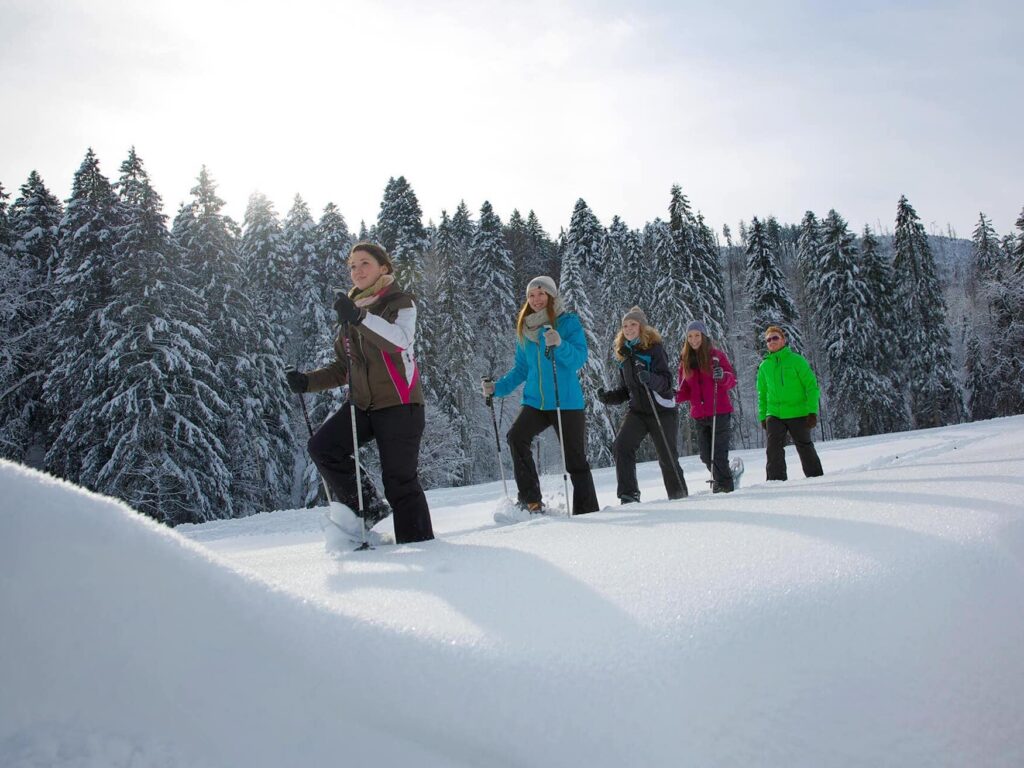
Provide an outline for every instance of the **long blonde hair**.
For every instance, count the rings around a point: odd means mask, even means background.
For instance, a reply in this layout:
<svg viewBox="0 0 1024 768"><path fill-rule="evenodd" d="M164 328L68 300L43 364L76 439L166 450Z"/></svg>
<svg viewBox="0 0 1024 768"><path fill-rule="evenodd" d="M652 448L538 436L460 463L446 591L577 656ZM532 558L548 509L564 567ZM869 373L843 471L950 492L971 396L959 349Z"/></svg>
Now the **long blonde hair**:
<svg viewBox="0 0 1024 768"><path fill-rule="evenodd" d="M686 339L684 340L681 355L682 379L688 379L692 371L699 370L711 374L711 358L712 342L711 338L702 333L702 342L699 349L694 350Z"/></svg>
<svg viewBox="0 0 1024 768"><path fill-rule="evenodd" d="M525 339L524 326L526 317L534 312L533 311L528 301L526 301L519 312L516 325L517 335L520 340ZM555 303L555 298L549 295L549 299L546 307L549 323L553 328L556 324Z"/></svg>
<svg viewBox="0 0 1024 768"><path fill-rule="evenodd" d="M638 348L642 351L649 349L654 345L663 341L661 334L654 328L642 323L639 338ZM627 342L621 327L613 343L613 348L615 356L620 362L626 360L622 350Z"/></svg>

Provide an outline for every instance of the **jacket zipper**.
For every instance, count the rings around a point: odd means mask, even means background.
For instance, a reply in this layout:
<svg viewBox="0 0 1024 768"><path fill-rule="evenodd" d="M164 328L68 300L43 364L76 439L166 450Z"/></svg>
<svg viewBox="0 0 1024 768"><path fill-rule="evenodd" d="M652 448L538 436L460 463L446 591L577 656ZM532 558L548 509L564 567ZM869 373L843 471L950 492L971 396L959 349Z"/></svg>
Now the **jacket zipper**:
<svg viewBox="0 0 1024 768"><path fill-rule="evenodd" d="M541 410L543 410L545 401L542 378L543 380L543 372L540 348L539 343L537 346L538 372L538 382L541 399Z"/></svg>

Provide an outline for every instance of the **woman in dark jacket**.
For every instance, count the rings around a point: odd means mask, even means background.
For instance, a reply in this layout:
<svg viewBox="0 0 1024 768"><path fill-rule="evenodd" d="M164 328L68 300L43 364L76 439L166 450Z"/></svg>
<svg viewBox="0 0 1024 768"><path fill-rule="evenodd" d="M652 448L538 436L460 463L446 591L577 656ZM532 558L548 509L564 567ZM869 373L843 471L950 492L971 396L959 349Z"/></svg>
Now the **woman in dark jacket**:
<svg viewBox="0 0 1024 768"><path fill-rule="evenodd" d="M629 407L620 425L613 447L616 467L617 493L621 503L639 502L640 494L636 476L636 452L645 437L650 433L656 448L663 479L669 499L685 498L688 493L682 470L679 466L676 443L677 411L673 397L672 376L659 332L648 325L644 311L634 306L623 318L622 327L614 342L614 351L619 364L620 387L611 391L599 390L598 397L606 405L629 402Z"/></svg>
<svg viewBox="0 0 1024 768"><path fill-rule="evenodd" d="M412 296L402 291L395 281L393 265L386 250L375 243L361 242L352 247L348 260L353 286L349 294L339 293L334 304L340 326L335 343L336 360L326 367L306 373L291 371L286 376L293 392L316 392L349 384L348 401L308 440L309 453L336 499L353 511L359 509L352 427L352 410L354 406L358 445L376 439L379 452L384 493L394 512L395 539L399 544L433 539L433 530L428 505L418 477L418 454L424 427L424 401L414 354L416 307ZM353 528L349 519L332 520L353 537L359 537L363 525L367 531L391 512L377 497L374 487L363 474L363 520Z"/></svg>

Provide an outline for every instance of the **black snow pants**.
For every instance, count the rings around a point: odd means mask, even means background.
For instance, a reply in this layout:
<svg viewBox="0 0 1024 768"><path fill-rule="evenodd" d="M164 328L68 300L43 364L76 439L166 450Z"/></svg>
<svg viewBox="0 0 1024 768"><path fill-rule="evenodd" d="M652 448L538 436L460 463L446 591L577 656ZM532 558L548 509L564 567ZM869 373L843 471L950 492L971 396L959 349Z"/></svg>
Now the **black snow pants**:
<svg viewBox="0 0 1024 768"><path fill-rule="evenodd" d="M562 410L561 415L565 436L558 435L558 419L556 410L541 410L525 405L507 433L507 439L512 457L519 503L542 503L542 497L537 469L531 453L531 445L534 438L549 427L553 427L564 447L566 467L572 481L573 491L572 513L576 515L597 511L599 507L592 475L585 448L585 410Z"/></svg>
<svg viewBox="0 0 1024 768"><path fill-rule="evenodd" d="M766 419L766 430L767 434L766 447L767 460L766 480L788 480L785 453L785 441L787 432L791 437L800 459L804 475L809 478L823 475L823 469L811 439L806 417L783 419L770 416Z"/></svg>
<svg viewBox="0 0 1024 768"><path fill-rule="evenodd" d="M694 420L696 428L699 452L701 460L712 474L714 491L729 492L734 491L734 483L728 457L731 437L731 413L723 413L713 417L703 417ZM712 430L714 420L714 456L711 456Z"/></svg>
<svg viewBox="0 0 1024 768"><path fill-rule="evenodd" d="M620 425L613 445L617 482L617 496L622 501L639 501L640 495L636 474L636 453L644 438L649 434L654 442L665 487L669 499L678 499L686 497L688 493L682 469L678 465L677 440L677 409L658 409L658 421L652 414L640 412L631 408L626 413Z"/></svg>
<svg viewBox="0 0 1024 768"><path fill-rule="evenodd" d="M380 456L384 493L393 510L396 543L406 543L433 539L432 523L426 498L418 478L418 461L420 444L425 424L424 408L416 403L367 411L355 408L357 438L360 445L376 439ZM326 420L310 439L308 445L309 453L336 498L355 511L359 510L355 474L350 405L347 401L344 406ZM379 501L375 489L364 473L362 477L364 509Z"/></svg>

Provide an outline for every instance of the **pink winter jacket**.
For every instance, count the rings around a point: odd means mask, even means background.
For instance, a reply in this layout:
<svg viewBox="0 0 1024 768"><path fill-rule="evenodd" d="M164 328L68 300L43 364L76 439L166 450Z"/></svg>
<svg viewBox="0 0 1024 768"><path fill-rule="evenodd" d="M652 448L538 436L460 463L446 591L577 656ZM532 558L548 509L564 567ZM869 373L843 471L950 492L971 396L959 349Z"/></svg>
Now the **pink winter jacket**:
<svg viewBox="0 0 1024 768"><path fill-rule="evenodd" d="M733 412L728 392L736 383L735 372L725 353L715 348L711 348L711 358L717 359L724 373L723 379L717 383L717 400L713 408L712 403L715 383L711 374L699 370L690 372L690 376L684 380L682 366L680 366L678 377L679 384L675 399L679 403L689 401L691 405L691 417L696 418L709 418L716 413L721 414Z"/></svg>

